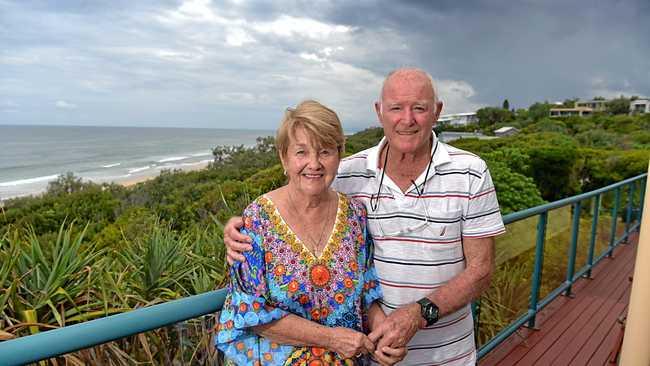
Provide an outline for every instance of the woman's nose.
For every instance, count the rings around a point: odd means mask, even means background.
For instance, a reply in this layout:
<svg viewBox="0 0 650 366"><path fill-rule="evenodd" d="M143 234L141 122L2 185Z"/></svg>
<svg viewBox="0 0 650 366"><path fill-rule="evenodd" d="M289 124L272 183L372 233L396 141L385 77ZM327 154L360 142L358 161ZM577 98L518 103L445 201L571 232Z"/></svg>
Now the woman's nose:
<svg viewBox="0 0 650 366"><path fill-rule="evenodd" d="M308 164L309 162L309 167L312 169L319 169L322 165L319 158L318 154L311 154L310 157Z"/></svg>

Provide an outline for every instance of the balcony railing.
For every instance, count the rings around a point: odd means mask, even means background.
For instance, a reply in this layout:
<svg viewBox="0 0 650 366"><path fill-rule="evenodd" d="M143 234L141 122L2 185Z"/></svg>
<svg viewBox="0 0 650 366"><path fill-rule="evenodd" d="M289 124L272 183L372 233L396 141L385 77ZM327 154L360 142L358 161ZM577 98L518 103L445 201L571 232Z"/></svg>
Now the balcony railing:
<svg viewBox="0 0 650 366"><path fill-rule="evenodd" d="M596 190L514 213L504 216L505 225L533 217L538 217L535 248L534 266L529 297L528 310L478 349L480 358L496 347L523 325L534 327L537 313L554 299L562 294L571 295L572 286L581 276L590 275L593 266L605 257L610 256L616 246L626 241L631 233L638 229L641 221L647 174L643 174ZM0 342L0 365L18 365L50 358L184 321L219 311L224 303L226 293L224 289L213 291L119 314L11 340ZM544 261L544 251L549 211L567 206L572 206L571 233L567 259L566 280L542 299L539 299ZM576 270L576 258L580 221L583 203L592 200L591 229L586 265ZM595 253L596 236L601 209L602 197L610 191L614 194L611 210L610 238L606 250L600 254ZM617 237L618 217L622 215L624 228L621 235Z"/></svg>

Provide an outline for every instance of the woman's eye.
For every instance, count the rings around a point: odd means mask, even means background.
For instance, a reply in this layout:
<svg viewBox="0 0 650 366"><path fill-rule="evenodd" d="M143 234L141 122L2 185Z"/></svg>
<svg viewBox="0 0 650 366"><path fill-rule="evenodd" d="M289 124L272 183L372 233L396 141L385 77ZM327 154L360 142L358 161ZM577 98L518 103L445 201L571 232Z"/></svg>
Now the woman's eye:
<svg viewBox="0 0 650 366"><path fill-rule="evenodd" d="M304 151L302 150L298 150L297 152L296 150L296 155L304 155Z"/></svg>

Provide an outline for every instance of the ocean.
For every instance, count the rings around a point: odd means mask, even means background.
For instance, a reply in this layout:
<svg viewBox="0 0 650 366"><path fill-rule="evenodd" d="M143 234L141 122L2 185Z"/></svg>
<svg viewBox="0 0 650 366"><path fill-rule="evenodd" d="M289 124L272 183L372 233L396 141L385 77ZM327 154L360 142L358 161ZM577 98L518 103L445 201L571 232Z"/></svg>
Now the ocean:
<svg viewBox="0 0 650 366"><path fill-rule="evenodd" d="M70 171L84 180L98 183L109 182L121 183L158 175L162 169L186 169L202 165L212 161L212 149L217 146L254 145L257 137L274 135L275 131L251 130L175 128L107 127L66 126L16 126L0 125L0 200L45 192L49 181L55 180L60 175Z"/></svg>

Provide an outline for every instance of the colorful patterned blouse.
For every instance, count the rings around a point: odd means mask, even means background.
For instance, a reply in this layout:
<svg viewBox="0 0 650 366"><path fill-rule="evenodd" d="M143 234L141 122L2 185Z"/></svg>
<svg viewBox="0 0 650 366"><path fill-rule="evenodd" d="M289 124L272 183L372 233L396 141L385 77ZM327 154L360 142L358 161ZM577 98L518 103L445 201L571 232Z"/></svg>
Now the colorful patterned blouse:
<svg viewBox="0 0 650 366"><path fill-rule="evenodd" d="M373 301L381 297L381 293L372 261L372 241L366 234L366 212L362 205L339 194L338 207L334 229L320 257L315 257L304 245L282 218L274 204L268 197L261 196L246 208L243 215L244 225L242 232L252 237L252 251L244 253L247 262L234 264L230 269L231 281L228 294L219 321L219 330L216 342L218 348L224 352L227 360L238 365L306 365L313 366L333 364L350 365L354 363L351 359L343 359L333 352L316 347L302 347L278 344L254 333L250 328L278 320L289 314L294 314L329 327L345 327L366 332L363 315Z"/></svg>

